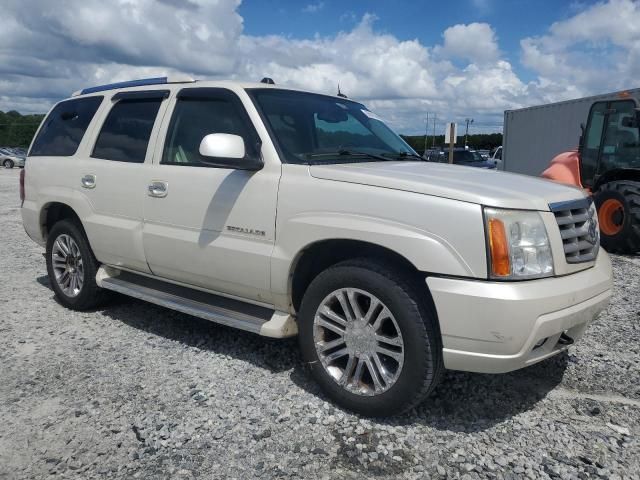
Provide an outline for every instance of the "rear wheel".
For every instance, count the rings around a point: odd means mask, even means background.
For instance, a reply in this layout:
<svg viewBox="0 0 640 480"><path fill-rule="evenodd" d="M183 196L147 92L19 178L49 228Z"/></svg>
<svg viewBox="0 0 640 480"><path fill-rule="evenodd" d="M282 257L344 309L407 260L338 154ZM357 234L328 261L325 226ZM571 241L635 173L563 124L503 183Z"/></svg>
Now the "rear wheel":
<svg viewBox="0 0 640 480"><path fill-rule="evenodd" d="M598 215L601 233L601 244L607 251L617 253L634 253L640 251L640 182L628 181L614 181L602 185L594 195L594 199L598 210Z"/></svg>
<svg viewBox="0 0 640 480"><path fill-rule="evenodd" d="M54 225L48 236L46 250L47 269L51 285L59 302L66 307L75 310L84 310L98 306L106 298L106 292L97 286L95 278L99 264L90 248L83 231L77 224L69 220L62 220Z"/></svg>
<svg viewBox="0 0 640 480"><path fill-rule="evenodd" d="M5 159L3 163L4 167L10 169L14 167L14 163L12 160L8 159Z"/></svg>
<svg viewBox="0 0 640 480"><path fill-rule="evenodd" d="M418 290L408 278L387 267L363 259L343 262L324 271L311 284L304 295L299 317L299 340L303 358L310 367L312 375L327 395L335 402L345 408L370 416L384 416L400 413L414 406L428 395L439 381L442 368L441 349L435 314L427 306Z"/></svg>

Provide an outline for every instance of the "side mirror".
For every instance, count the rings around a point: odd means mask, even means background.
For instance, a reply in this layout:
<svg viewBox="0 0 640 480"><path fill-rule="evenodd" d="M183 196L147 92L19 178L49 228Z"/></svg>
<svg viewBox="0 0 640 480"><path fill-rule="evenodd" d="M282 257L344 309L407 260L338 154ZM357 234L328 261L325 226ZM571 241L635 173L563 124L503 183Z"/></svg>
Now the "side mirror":
<svg viewBox="0 0 640 480"><path fill-rule="evenodd" d="M207 134L202 140L199 147L199 152L202 157L201 162L210 165L222 168L229 168L243 170L260 170L263 166L262 161L258 158L247 156L245 146L244 140L241 136L237 135L222 133Z"/></svg>

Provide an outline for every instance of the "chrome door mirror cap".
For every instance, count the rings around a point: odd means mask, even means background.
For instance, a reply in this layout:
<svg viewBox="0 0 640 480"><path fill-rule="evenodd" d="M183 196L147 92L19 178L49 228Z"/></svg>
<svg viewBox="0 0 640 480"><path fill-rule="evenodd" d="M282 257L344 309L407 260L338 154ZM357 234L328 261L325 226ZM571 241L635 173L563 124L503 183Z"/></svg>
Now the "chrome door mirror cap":
<svg viewBox="0 0 640 480"><path fill-rule="evenodd" d="M202 140L199 147L199 152L201 156L211 158L243 159L246 153L245 148L244 139L240 136L232 134L220 133L213 133L205 136Z"/></svg>

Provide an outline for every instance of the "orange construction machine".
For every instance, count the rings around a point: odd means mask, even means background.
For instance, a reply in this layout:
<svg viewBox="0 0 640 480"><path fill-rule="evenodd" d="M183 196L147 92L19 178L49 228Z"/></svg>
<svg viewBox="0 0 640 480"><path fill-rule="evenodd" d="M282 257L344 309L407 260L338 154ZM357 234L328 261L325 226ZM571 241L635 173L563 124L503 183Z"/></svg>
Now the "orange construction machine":
<svg viewBox="0 0 640 480"><path fill-rule="evenodd" d="M598 211L601 234L601 245L610 252L633 253L640 251L640 109L636 99L623 93L615 100L600 101L593 103L590 109L586 125L582 125L582 134L580 138L578 150L561 153L552 160L550 166L541 174L545 178L582 187L591 191Z"/></svg>

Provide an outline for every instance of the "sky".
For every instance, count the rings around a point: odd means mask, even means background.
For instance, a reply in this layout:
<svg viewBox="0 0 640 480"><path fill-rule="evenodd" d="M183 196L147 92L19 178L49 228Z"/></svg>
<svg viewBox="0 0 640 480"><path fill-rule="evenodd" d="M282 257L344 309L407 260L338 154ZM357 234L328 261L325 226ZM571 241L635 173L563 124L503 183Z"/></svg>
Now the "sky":
<svg viewBox="0 0 640 480"><path fill-rule="evenodd" d="M44 113L56 102L85 87L117 81L167 75L186 74L198 79L233 79L255 81L269 75L276 83L335 95L339 83L342 92L366 105L402 134L424 133L426 116L437 117L436 134L444 131L444 122L473 118L472 133L501 132L504 109L512 109L640 86L640 1L630 0L455 0L441 1L371 0L109 0L3 0L0 34L0 111L16 110L22 113Z"/></svg>

